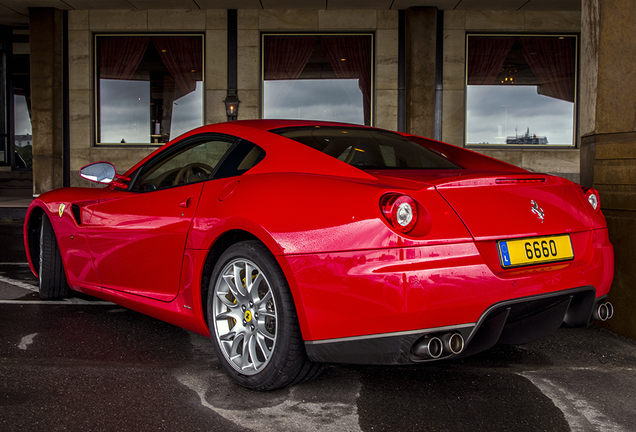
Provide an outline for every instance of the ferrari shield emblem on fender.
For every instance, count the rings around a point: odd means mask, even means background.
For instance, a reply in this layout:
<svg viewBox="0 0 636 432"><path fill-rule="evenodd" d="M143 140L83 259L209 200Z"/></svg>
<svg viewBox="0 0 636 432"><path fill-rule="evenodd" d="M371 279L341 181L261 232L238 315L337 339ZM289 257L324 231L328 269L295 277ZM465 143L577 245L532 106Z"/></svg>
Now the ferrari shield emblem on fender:
<svg viewBox="0 0 636 432"><path fill-rule="evenodd" d="M536 214L539 219L540 219L542 224L544 221L544 213L543 209L539 206L537 202L533 200L531 200L531 209L532 213Z"/></svg>
<svg viewBox="0 0 636 432"><path fill-rule="evenodd" d="M63 204L60 204L58 211L60 217L64 216L63 215L63 213L65 208L65 204L61 203Z"/></svg>

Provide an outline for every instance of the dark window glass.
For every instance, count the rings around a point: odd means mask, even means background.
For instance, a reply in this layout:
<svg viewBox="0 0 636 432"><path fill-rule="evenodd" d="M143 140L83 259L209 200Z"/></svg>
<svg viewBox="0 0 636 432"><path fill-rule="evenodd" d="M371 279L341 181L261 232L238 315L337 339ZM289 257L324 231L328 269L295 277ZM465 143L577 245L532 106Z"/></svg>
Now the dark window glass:
<svg viewBox="0 0 636 432"><path fill-rule="evenodd" d="M139 174L134 180L133 191L148 191L208 180L242 175L261 161L266 153L259 147L245 140L236 141L236 138L227 136L217 137L208 136L204 138L187 139L183 144L167 150L143 166Z"/></svg>
<svg viewBox="0 0 636 432"><path fill-rule="evenodd" d="M442 156L395 133L375 129L357 128L313 127L289 128L272 131L283 136L294 140L349 164L364 169L456 169L460 168Z"/></svg>
<svg viewBox="0 0 636 432"><path fill-rule="evenodd" d="M156 161L151 161L143 167L133 186L133 190L152 190L159 189L202 181L209 179L220 161L233 144L234 140L216 139L210 139L202 141L195 141L188 145L169 149L165 155L159 155Z"/></svg>
<svg viewBox="0 0 636 432"><path fill-rule="evenodd" d="M18 30L14 30L13 39L12 76L12 80L14 92L14 133L15 153L14 168L21 168L32 169L32 142L33 144L31 117L30 70L30 46L28 33Z"/></svg>
<svg viewBox="0 0 636 432"><path fill-rule="evenodd" d="M214 175L215 179L237 176L241 175L259 163L265 157L265 152L259 147L245 140L241 140L234 148L223 162L217 171Z"/></svg>

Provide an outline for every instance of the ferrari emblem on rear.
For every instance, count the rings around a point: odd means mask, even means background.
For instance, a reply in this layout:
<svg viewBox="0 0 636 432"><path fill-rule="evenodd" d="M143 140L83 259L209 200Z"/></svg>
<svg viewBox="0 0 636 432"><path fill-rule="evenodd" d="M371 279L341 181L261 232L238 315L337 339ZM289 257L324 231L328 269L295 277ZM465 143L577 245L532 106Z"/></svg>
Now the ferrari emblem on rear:
<svg viewBox="0 0 636 432"><path fill-rule="evenodd" d="M64 216L63 215L63 213L65 208L65 204L61 203L63 204L60 204L58 211L60 217Z"/></svg>
<svg viewBox="0 0 636 432"><path fill-rule="evenodd" d="M539 206L537 202L533 200L531 200L531 210L533 214L534 212L543 224L544 221L544 213L543 209Z"/></svg>

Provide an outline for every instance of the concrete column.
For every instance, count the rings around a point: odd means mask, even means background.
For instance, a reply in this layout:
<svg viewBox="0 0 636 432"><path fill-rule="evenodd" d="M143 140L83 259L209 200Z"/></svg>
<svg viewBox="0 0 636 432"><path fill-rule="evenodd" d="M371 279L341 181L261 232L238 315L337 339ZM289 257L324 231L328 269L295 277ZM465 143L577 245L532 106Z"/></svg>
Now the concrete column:
<svg viewBox="0 0 636 432"><path fill-rule="evenodd" d="M435 104L435 70L436 48L437 8L418 8L408 8L405 15L405 66L406 108L405 112L406 118L406 132L432 138L434 137Z"/></svg>
<svg viewBox="0 0 636 432"><path fill-rule="evenodd" d="M63 38L63 25L62 12L54 8L29 8L29 17L31 56L31 109L33 137L33 174L34 194L40 194L63 185Z"/></svg>
<svg viewBox="0 0 636 432"><path fill-rule="evenodd" d="M581 139L581 178L584 185L593 186L600 191L602 208L608 223L610 238L614 246L616 261L615 277L609 299L615 306L615 317L606 323L608 329L636 339L636 317L632 314L636 307L636 106L633 99L636 94L636 57L630 54L636 52L636 19L636 3L632 0L582 0L582 40L580 121Z"/></svg>

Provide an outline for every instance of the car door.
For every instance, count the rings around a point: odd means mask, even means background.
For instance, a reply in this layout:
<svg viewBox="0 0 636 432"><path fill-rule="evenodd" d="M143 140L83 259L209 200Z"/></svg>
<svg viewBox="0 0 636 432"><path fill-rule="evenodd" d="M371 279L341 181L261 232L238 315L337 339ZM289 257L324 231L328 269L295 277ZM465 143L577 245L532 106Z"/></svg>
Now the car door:
<svg viewBox="0 0 636 432"><path fill-rule="evenodd" d="M102 287L131 293L164 301L169 301L175 298L179 290L179 283L186 240L198 203L204 182L210 179L223 157L236 141L228 136L208 136L189 138L159 153L145 164L134 174L127 190L113 190L103 196L95 207L90 222L89 244L95 261L95 267Z"/></svg>

